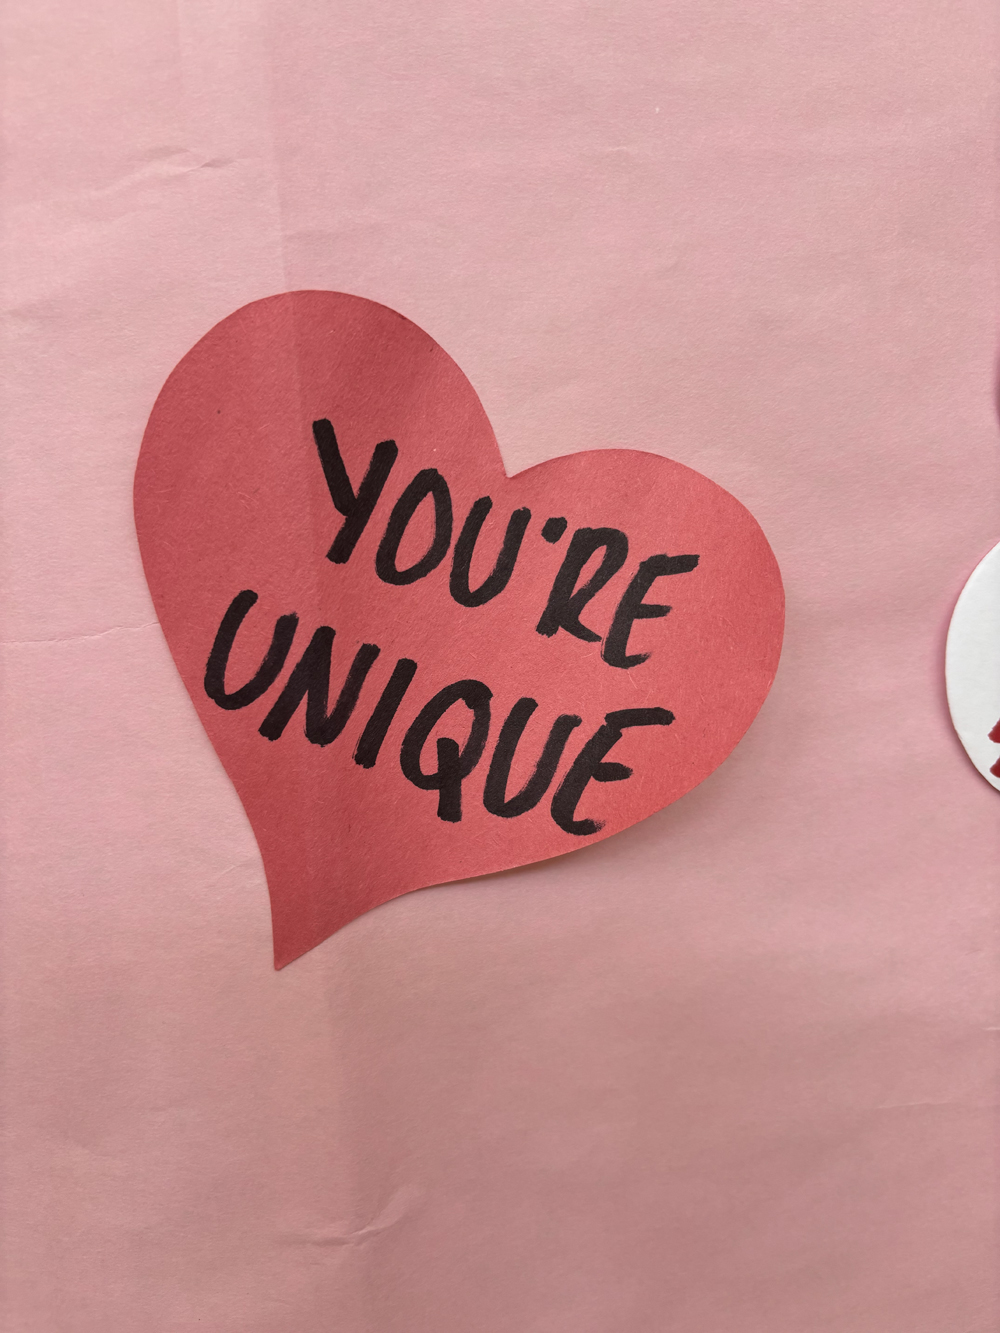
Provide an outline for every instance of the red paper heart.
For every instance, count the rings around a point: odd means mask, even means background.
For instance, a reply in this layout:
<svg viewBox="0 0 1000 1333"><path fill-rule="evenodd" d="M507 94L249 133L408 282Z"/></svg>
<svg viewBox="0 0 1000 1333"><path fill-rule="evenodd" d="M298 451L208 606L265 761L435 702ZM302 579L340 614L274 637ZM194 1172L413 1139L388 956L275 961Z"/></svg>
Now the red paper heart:
<svg viewBox="0 0 1000 1333"><path fill-rule="evenodd" d="M780 652L784 600L776 560L750 512L708 478L655 454L615 449L558 457L508 479L482 404L456 364L421 329L382 305L334 292L296 292L252 303L220 323L183 358L157 398L143 441L135 482L136 523L147 580L170 649L204 726L244 804L262 853L271 897L276 967L285 965L363 912L408 891L548 858L618 832L682 796L720 764L745 732L770 689ZM513 561L491 578L508 529Z"/></svg>

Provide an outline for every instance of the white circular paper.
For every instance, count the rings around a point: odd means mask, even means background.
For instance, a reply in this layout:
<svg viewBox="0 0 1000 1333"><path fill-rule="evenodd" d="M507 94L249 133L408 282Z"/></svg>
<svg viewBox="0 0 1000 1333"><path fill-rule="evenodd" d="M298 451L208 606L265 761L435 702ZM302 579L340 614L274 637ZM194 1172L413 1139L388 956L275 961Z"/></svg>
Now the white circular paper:
<svg viewBox="0 0 1000 1333"><path fill-rule="evenodd" d="M1000 790L1000 776L990 771L993 766L1000 766L1000 743L990 739L990 734L1000 721L1000 547L998 543L977 566L959 597L949 628L946 651L946 681L948 702L954 726L973 764L992 786Z"/></svg>

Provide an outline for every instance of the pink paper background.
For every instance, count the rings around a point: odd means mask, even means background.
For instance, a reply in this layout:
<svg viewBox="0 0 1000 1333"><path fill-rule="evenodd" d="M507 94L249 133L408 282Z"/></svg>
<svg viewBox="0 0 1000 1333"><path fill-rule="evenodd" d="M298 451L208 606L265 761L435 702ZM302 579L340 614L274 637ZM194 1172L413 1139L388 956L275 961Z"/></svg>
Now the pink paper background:
<svg viewBox="0 0 1000 1333"><path fill-rule="evenodd" d="M2 1252L5 1330L32 1333L828 1333L987 1333L1000 1321L997 1269L997 797L964 757L943 706L943 633L955 597L1000 524L994 395L997 303L997 10L992 0L537 3L313 3L9 0L5 32L4 555ZM733 757L683 801L622 835L555 862L390 902L275 975L262 867L242 809L197 721L153 618L131 523L131 476L148 409L172 365L213 323L248 300L298 286L355 291L408 314L455 356L482 397L511 471L571 449L621 444L662 451L710 476L749 505L775 547L789 596L785 654L771 698Z"/></svg>

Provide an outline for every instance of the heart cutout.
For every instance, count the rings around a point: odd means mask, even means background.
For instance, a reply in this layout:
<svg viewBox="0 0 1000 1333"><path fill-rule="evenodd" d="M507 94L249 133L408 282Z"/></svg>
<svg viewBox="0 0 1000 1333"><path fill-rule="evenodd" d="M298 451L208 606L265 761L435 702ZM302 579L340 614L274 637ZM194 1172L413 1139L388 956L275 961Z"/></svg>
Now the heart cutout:
<svg viewBox="0 0 1000 1333"><path fill-rule="evenodd" d="M306 290L246 305L212 329L178 364L158 397L145 432L135 478L135 515L144 568L161 626L194 706L245 807L261 851L271 898L276 967L285 965L367 910L406 892L545 859L608 837L678 799L717 767L746 731L770 689L782 644L783 596L777 563L756 521L739 502L705 476L657 455L614 448L559 457L507 478L486 413L460 369L426 333L385 306L344 294Z"/></svg>

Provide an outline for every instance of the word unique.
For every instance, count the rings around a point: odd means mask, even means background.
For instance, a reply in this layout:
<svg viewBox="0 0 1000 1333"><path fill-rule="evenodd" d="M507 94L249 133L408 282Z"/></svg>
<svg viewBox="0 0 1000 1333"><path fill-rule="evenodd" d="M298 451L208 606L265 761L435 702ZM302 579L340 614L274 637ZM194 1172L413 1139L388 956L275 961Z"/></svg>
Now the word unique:
<svg viewBox="0 0 1000 1333"><path fill-rule="evenodd" d="M399 760L404 776L418 788L438 791L438 818L454 823L462 818L462 784L483 757L490 729L492 691L480 681L465 678L440 690L425 704L403 737ZM258 729L267 740L277 740L305 697L305 735L310 742L323 747L338 738L352 715L368 673L381 651L376 644L360 645L332 710L328 710L333 628L320 626ZM483 803L488 812L502 818L514 818L536 807L549 788L571 732L583 722L578 715L562 714L554 722L531 777L515 796L507 796L507 783L514 756L526 724L539 705L536 700L522 696L510 711L495 743L484 788ZM565 832L585 837L603 826L592 819L576 819L576 807L589 781L616 782L632 776L630 767L603 759L628 728L672 724L674 715L661 707L611 711L581 749L550 802L552 818ZM255 702L270 688L283 668L297 629L298 617L292 613L278 618L269 648L252 679L236 691L226 692L225 671L237 631L258 597L251 589L238 593L224 615L207 664L204 686L209 697L223 709L239 709ZM396 664L362 732L352 758L362 768L374 767L386 734L418 667L414 660L402 657ZM421 758L432 731L452 707L460 702L471 712L471 728L464 746L446 735L436 739L437 768L426 773Z"/></svg>
<svg viewBox="0 0 1000 1333"><path fill-rule="evenodd" d="M461 679L438 691L422 708L403 736L399 757L401 772L418 789L437 792L437 818L457 824L462 818L462 785L482 760L490 737L492 691L480 680ZM338 739L353 714L370 670L382 651L375 643L363 643L356 653L332 709L329 704L334 628L319 626L258 729L268 741L278 740L305 699L305 736L310 743L323 747ZM452 548L453 508L448 483L435 468L417 472L392 507L375 556L375 573L384 583L404 586L416 582L439 566ZM603 637L580 619L586 604L621 570L628 557L628 538L619 528L576 528L535 629L548 638L562 630L588 643ZM568 712L555 718L530 777L514 796L506 791L517 748L538 703L526 695L517 700L503 722L492 749L483 790L484 809L498 818L515 818L535 808L550 788L570 737L584 719ZM577 807L589 782L610 783L630 778L633 769L605 758L629 728L671 725L675 716L663 707L611 710L578 752L550 800L553 821L569 835L588 836L601 830L600 821L577 817ZM313 422L313 433L331 500L344 520L326 556L332 563L347 564L373 515L399 452L393 440L379 442L356 492L348 476L330 421ZM226 690L226 669L237 633L259 596L248 588L236 594L224 615L207 661L203 687L220 708L237 711L257 701L276 683L288 657L299 626L296 613L279 616L268 648L252 679L236 690ZM459 605L473 609L496 598L510 582L532 514L526 507L512 512L493 570L477 588L470 587L471 562L492 501L487 495L474 501L453 547L449 593ZM699 555L655 555L642 561L618 601L600 656L611 667L630 669L648 661L649 653L628 654L628 639L635 620L666 617L672 607L643 600L657 578L691 572L698 566ZM361 768L374 768L390 726L418 670L415 660L403 656L396 663L362 731L352 758ZM399 549L411 520L425 499L433 503L434 532L426 552L409 567L399 568ZM448 712L461 703L472 716L464 745L449 735L435 738L436 767L427 772L423 755L433 732ZM542 539L555 545L568 528L565 518L548 518L542 529ZM598 551L604 551L596 571L578 587L585 566Z"/></svg>

